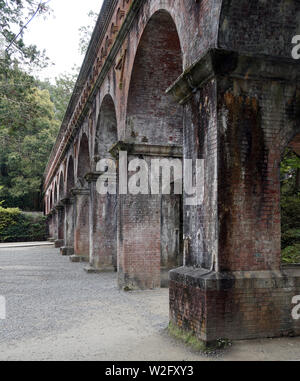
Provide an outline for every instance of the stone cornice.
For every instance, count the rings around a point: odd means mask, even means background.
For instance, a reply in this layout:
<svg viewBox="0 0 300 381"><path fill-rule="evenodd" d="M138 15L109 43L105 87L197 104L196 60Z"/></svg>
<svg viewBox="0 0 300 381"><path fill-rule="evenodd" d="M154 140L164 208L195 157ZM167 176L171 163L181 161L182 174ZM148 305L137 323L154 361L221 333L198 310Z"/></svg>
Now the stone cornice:
<svg viewBox="0 0 300 381"><path fill-rule="evenodd" d="M82 195L90 195L90 190L85 188L73 188L71 192L73 196Z"/></svg>
<svg viewBox="0 0 300 381"><path fill-rule="evenodd" d="M64 205L71 205L74 201L74 199L69 197L67 197L63 199L62 198L61 203Z"/></svg>
<svg viewBox="0 0 300 381"><path fill-rule="evenodd" d="M85 179L88 183L95 182L98 180L99 176L100 176L104 173L102 172L91 172L93 173L88 173L85 177Z"/></svg>
<svg viewBox="0 0 300 381"><path fill-rule="evenodd" d="M181 75L166 92L176 101L181 104L185 104L195 92L213 78L217 77L228 76L235 78L247 80L268 80L294 83L300 81L300 66L298 62L292 59L260 55L243 54L219 49L212 49L207 52Z"/></svg>
<svg viewBox="0 0 300 381"><path fill-rule="evenodd" d="M54 209L57 211L63 210L64 208L64 206L62 202L61 202L57 205L56 205Z"/></svg>
<svg viewBox="0 0 300 381"><path fill-rule="evenodd" d="M135 155L154 156L165 157L182 158L183 156L182 147L178 146L167 146L157 145L141 144L127 143L122 141L118 141L110 150L110 152L113 157L117 159L120 151L126 151L130 155Z"/></svg>

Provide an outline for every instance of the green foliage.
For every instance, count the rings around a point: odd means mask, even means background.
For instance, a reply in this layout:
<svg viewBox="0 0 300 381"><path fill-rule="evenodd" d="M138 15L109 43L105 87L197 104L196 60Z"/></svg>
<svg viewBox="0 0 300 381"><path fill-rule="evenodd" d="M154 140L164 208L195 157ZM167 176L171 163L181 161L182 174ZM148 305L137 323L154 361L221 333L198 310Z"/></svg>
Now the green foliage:
<svg viewBox="0 0 300 381"><path fill-rule="evenodd" d="M79 70L79 68L73 67L72 73L66 74L61 74L59 77L55 78L55 83L54 85L48 80L39 83L39 88L48 90L51 100L54 105L55 117L58 121L62 122L70 99L75 85Z"/></svg>
<svg viewBox="0 0 300 381"><path fill-rule="evenodd" d="M33 79L16 67L12 70L9 70L10 88L12 92L0 95L0 187L0 201L5 199L4 206L10 207L13 206L18 206L26 210L38 210L40 206L39 201L43 172L59 128L59 122L55 117L54 110L54 106L50 99L50 95L48 90L41 90L36 87ZM5 82L4 78L0 76L0 86ZM18 85L21 78L22 84Z"/></svg>
<svg viewBox="0 0 300 381"><path fill-rule="evenodd" d="M213 354L217 350L226 348L231 346L232 344L230 340L221 338L212 343L208 344L198 339L193 332L189 332L179 328L172 323L170 323L168 329L169 335L182 342L193 349L194 351L207 353L208 354Z"/></svg>
<svg viewBox="0 0 300 381"><path fill-rule="evenodd" d="M26 45L23 38L26 29L34 18L40 15L44 15L49 14L51 11L47 3L50 1L28 0L0 0L0 33L1 41L4 40L5 58L2 64L9 67L12 62L22 63L22 65L30 65L34 64L42 67L46 66L48 60L45 56L45 52L40 52L35 45Z"/></svg>
<svg viewBox="0 0 300 381"><path fill-rule="evenodd" d="M285 247L282 251L282 262L287 264L291 264L300 263L300 244L299 244L296 243L291 246L289 246Z"/></svg>
<svg viewBox="0 0 300 381"><path fill-rule="evenodd" d="M80 27L79 30L80 35L79 48L79 52L83 55L85 54L88 48L95 25L99 14L91 10L88 14L88 18L89 17L91 21L89 25Z"/></svg>
<svg viewBox="0 0 300 381"><path fill-rule="evenodd" d="M44 217L27 214L22 213L18 208L8 208L6 209L0 206L0 242L17 242L38 241L42 241L46 240L46 222Z"/></svg>
<svg viewBox="0 0 300 381"><path fill-rule="evenodd" d="M299 185L300 177L300 157L295 154L292 150L287 149L281 164L281 168L280 172L281 176L281 213L282 235L282 261L285 263L300 263L300 183Z"/></svg>

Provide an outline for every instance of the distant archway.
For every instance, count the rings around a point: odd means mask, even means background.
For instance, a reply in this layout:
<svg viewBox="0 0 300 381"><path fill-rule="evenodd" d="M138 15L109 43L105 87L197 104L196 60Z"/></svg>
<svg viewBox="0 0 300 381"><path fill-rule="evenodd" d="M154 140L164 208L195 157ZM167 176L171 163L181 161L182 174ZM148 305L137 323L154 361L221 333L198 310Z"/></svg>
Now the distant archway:
<svg viewBox="0 0 300 381"><path fill-rule="evenodd" d="M64 177L62 171L60 175L59 186L59 201L61 201L64 197Z"/></svg>
<svg viewBox="0 0 300 381"><path fill-rule="evenodd" d="M84 179L85 175L91 171L91 166L89 148L89 144L88 139L86 134L83 134L80 143L78 158L77 175L77 179Z"/></svg>
<svg viewBox="0 0 300 381"><path fill-rule="evenodd" d="M54 206L56 206L58 198L57 189L57 185L55 181L54 192Z"/></svg>
<svg viewBox="0 0 300 381"><path fill-rule="evenodd" d="M116 116L116 112L114 102L110 95L106 95L103 100L100 110L100 114L96 129L95 144L95 155L101 158L106 158L111 156L109 152L111 148L118 140L117 120Z"/></svg>
<svg viewBox="0 0 300 381"><path fill-rule="evenodd" d="M72 155L69 159L68 163L67 172L67 187L66 191L68 196L69 196L71 191L74 187L75 185L74 168L74 161Z"/></svg>

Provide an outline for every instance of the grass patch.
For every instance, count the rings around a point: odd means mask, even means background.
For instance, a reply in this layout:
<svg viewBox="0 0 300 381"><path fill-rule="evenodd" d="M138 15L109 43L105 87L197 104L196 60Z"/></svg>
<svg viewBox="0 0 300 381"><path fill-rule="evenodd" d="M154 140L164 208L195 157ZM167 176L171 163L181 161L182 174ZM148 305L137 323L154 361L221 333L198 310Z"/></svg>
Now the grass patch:
<svg viewBox="0 0 300 381"><path fill-rule="evenodd" d="M193 332L189 332L181 329L176 326L170 322L168 330L169 335L182 342L186 345L190 347L195 351L210 354L214 353L218 350L223 349L229 346L231 346L231 342L227 339L219 339L211 343L206 343L198 339Z"/></svg>

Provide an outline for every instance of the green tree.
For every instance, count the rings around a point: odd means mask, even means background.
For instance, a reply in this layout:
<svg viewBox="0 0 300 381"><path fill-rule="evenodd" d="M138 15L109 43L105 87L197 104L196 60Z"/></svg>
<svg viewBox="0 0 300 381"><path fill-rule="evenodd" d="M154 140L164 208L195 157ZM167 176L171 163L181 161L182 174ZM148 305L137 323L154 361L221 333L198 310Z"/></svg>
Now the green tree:
<svg viewBox="0 0 300 381"><path fill-rule="evenodd" d="M282 235L282 260L286 263L300 263L300 186L299 182L300 174L300 157L294 153L291 149L287 149L281 164L280 175L281 173L281 213Z"/></svg>
<svg viewBox="0 0 300 381"><path fill-rule="evenodd" d="M88 25L80 27L79 30L80 35L79 48L79 52L83 55L85 54L89 45L94 28L99 14L91 10L88 14L89 19L90 17L90 22Z"/></svg>
<svg viewBox="0 0 300 381"><path fill-rule="evenodd" d="M48 90L41 90L37 88L30 87L24 95L24 88L22 88L23 96L21 101L4 99L0 104L0 109L4 108L4 115L0 120L0 145L2 149L0 153L0 184L2 188L0 191L0 200L4 200L4 206L17 206L26 210L38 210L40 207L40 195L43 171L56 136L58 132L59 123L55 116L54 104L51 102ZM15 110L11 115L8 109L11 106Z"/></svg>
<svg viewBox="0 0 300 381"><path fill-rule="evenodd" d="M64 116L75 85L79 70L79 68L74 67L71 73L66 73L62 74L55 78L55 85L52 84L49 79L39 83L39 87L43 89L47 89L49 91L51 99L54 105L55 109L55 115L56 119L62 122Z"/></svg>
<svg viewBox="0 0 300 381"><path fill-rule="evenodd" d="M0 0L0 26L1 48L5 53L2 59L1 65L9 65L13 62L16 62L24 64L37 64L41 66L47 65L47 59L44 51L40 52L35 45L26 45L23 38L26 30L34 18L40 15L50 14L49 1L25 0Z"/></svg>

